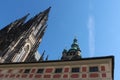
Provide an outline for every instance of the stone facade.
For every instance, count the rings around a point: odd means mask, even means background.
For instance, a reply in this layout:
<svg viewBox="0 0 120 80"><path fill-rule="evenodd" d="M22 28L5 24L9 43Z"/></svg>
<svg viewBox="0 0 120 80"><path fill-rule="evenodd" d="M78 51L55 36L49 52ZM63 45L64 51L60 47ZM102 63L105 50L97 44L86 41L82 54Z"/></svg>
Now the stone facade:
<svg viewBox="0 0 120 80"><path fill-rule="evenodd" d="M114 57L112 56L109 56L105 57L100 57L88 58L84 58L80 60L71 60L63 61L59 60L51 61L46 61L30 63L16 63L4 64L0 64L0 79L3 80L113 80L114 62Z"/></svg>

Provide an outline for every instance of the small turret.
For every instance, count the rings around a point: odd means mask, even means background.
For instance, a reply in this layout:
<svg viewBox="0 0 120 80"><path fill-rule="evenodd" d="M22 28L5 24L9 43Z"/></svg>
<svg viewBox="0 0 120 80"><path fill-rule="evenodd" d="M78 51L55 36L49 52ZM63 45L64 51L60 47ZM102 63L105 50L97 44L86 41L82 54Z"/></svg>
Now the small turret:
<svg viewBox="0 0 120 80"><path fill-rule="evenodd" d="M64 49L62 53L62 57L60 58L63 59L61 60L66 59L67 51L67 49Z"/></svg>

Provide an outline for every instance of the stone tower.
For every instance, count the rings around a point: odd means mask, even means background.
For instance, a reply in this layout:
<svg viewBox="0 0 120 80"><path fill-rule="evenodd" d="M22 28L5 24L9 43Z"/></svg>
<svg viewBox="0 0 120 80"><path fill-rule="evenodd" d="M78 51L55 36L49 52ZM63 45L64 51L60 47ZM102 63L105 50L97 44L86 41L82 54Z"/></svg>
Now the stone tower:
<svg viewBox="0 0 120 80"><path fill-rule="evenodd" d="M65 49L63 50L61 60L74 60L81 59L81 50L80 49L76 38L74 38L73 42L70 49L68 51Z"/></svg>
<svg viewBox="0 0 120 80"><path fill-rule="evenodd" d="M48 19L48 15L50 10L50 6L49 8L42 12L40 12L40 13L36 15L32 18L27 21L25 21L27 17L30 14L28 14L21 18L15 21L8 25L4 28L0 30L0 63L4 63L19 62L29 62L36 61L35 56L36 51L37 53L37 48L38 48L44 34L45 30L47 26L46 23Z"/></svg>

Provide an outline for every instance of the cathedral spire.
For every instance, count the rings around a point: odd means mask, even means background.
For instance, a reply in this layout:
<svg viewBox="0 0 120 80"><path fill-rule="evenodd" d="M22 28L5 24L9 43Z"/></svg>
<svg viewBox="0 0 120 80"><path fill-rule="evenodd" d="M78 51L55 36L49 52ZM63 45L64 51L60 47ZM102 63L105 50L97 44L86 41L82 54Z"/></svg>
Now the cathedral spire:
<svg viewBox="0 0 120 80"><path fill-rule="evenodd" d="M48 56L49 58L48 54L45 60L48 61Z"/></svg>
<svg viewBox="0 0 120 80"><path fill-rule="evenodd" d="M31 48L30 54L29 54L27 59L25 60L27 61L31 61L30 55L31 57L35 51L36 53L37 48L38 48L44 34L45 30L47 26L46 23L48 19L48 15L50 10L50 6L49 8L35 16L34 19L35 17L35 22L34 20L33 25L35 25L33 29L34 30L33 35L34 35L36 40L35 45L34 43L32 50Z"/></svg>
<svg viewBox="0 0 120 80"><path fill-rule="evenodd" d="M15 38L18 37L19 32L20 34L20 29L19 29L24 23L29 14L26 15L22 17L23 18L18 19L15 21L11 23L4 28L0 30L0 50L2 53L1 54L2 56L3 50L4 50L9 46L12 41L14 41Z"/></svg>
<svg viewBox="0 0 120 80"><path fill-rule="evenodd" d="M51 8L50 6L49 8L44 11L45 14L48 14Z"/></svg>
<svg viewBox="0 0 120 80"><path fill-rule="evenodd" d="M40 61L44 61L45 49L41 56L39 60Z"/></svg>
<svg viewBox="0 0 120 80"><path fill-rule="evenodd" d="M10 31L12 31L10 30L21 25L25 22L26 18L29 16L29 12L28 14L17 20L16 20L8 25L2 29L1 28L0 33L3 32L7 32L8 33Z"/></svg>
<svg viewBox="0 0 120 80"><path fill-rule="evenodd" d="M32 62L33 59L35 61L34 57L37 50L44 34L45 30L47 26L48 15L51 7L49 7L49 8L40 13L36 15L33 18L29 19L26 23L25 21L27 17L29 14L26 15L20 19L17 20L1 30L0 31L0 56L1 54L0 62L2 63L6 62L4 63L15 62ZM8 34L4 36L2 34Z"/></svg>

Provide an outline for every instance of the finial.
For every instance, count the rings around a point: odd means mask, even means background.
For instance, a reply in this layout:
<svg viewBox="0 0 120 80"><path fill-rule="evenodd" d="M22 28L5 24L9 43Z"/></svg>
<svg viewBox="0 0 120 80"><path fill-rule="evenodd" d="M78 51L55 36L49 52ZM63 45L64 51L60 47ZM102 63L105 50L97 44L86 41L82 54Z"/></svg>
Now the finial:
<svg viewBox="0 0 120 80"><path fill-rule="evenodd" d="M23 18L24 19L26 19L30 14L31 13L27 13Z"/></svg>
<svg viewBox="0 0 120 80"><path fill-rule="evenodd" d="M51 6L48 8L51 9Z"/></svg>
<svg viewBox="0 0 120 80"><path fill-rule="evenodd" d="M77 42L77 37L75 36L73 41L74 43Z"/></svg>
<svg viewBox="0 0 120 80"><path fill-rule="evenodd" d="M44 11L44 13L49 13L49 12L51 8L50 6L49 8Z"/></svg>

